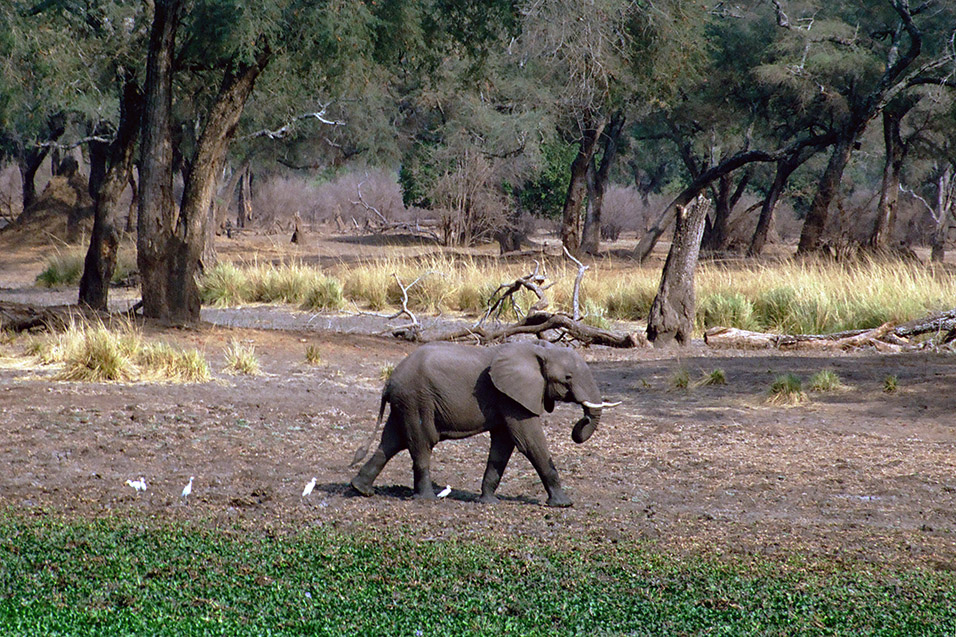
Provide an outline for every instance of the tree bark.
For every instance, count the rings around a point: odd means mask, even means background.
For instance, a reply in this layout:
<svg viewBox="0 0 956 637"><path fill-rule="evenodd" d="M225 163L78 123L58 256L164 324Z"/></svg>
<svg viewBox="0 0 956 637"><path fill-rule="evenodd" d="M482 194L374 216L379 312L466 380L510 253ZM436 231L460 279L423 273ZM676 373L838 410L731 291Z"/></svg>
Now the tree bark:
<svg viewBox="0 0 956 637"><path fill-rule="evenodd" d="M813 154L811 152L802 160L797 153L781 159L777 163L774 179L761 207L760 215L747 252L747 257L755 257L760 255L766 243L775 207L793 171L808 158Z"/></svg>
<svg viewBox="0 0 956 637"><path fill-rule="evenodd" d="M587 190L587 172L606 122L602 120L595 124L591 124L584 130L579 145L579 150L571 166L571 175L567 194L562 214L561 238L563 244L572 255L579 256L581 248L581 209Z"/></svg>
<svg viewBox="0 0 956 637"><path fill-rule="evenodd" d="M953 165L948 162L941 168L937 177L936 220L936 225L931 253L931 261L938 263L944 261L946 242L948 236L954 203L956 199L956 183L953 178Z"/></svg>
<svg viewBox="0 0 956 637"><path fill-rule="evenodd" d="M90 244L85 260L84 269L79 288L79 302L97 310L106 310L108 303L108 291L115 267L121 231L119 224L119 201L130 179L136 142L140 125L143 106L143 96L133 74L129 73L125 81L120 106L120 120L116 136L109 149L109 165L94 196L94 219Z"/></svg>
<svg viewBox="0 0 956 637"><path fill-rule="evenodd" d="M823 246L823 241L829 214L829 208L839 189L844 171L852 153L853 147L857 138L857 134L845 133L835 143L827 166L822 175L801 232L797 253L803 255L819 252Z"/></svg>
<svg viewBox="0 0 956 637"><path fill-rule="evenodd" d="M648 318L647 337L656 347L668 345L676 341L680 346L689 343L694 326L696 306L694 281L707 207L706 199L699 198L692 206L677 206L674 238L663 271L658 292L652 304Z"/></svg>
<svg viewBox="0 0 956 637"><path fill-rule="evenodd" d="M601 234L601 217L603 202L611 166L616 156L621 135L624 129L625 119L623 112L617 111L612 116L604 131L603 138L603 151L600 166L596 168L594 159L589 163L586 182L588 199L581 241L581 252L594 255L599 253Z"/></svg>
<svg viewBox="0 0 956 637"><path fill-rule="evenodd" d="M19 150L17 158L17 162L21 178L22 206L20 219L25 219L24 214L35 202L37 197L35 181L36 174L43 162L50 153L51 146L35 146L27 148L18 145ZM49 117L46 125L47 141L55 142L65 133L65 116L60 112ZM55 172L56 168L55 162L50 171Z"/></svg>
<svg viewBox="0 0 956 637"><path fill-rule="evenodd" d="M885 157L880 196L875 224L869 240L870 248L882 249L887 247L893 232L897 216L901 173L906 153L906 147L900 133L902 116L906 113L884 108L882 117L885 152Z"/></svg>
<svg viewBox="0 0 956 637"><path fill-rule="evenodd" d="M751 172L747 170L735 187L733 183L732 173L728 173L719 177L715 201L713 223L708 225L705 221L704 236L702 242L702 249L716 251L726 250L729 246L730 240L729 223L731 214L742 196L751 178Z"/></svg>
<svg viewBox="0 0 956 637"><path fill-rule="evenodd" d="M196 277L202 267L208 225L213 212L212 201L219 173L245 104L259 75L268 63L272 53L266 46L252 64L241 64L227 71L217 97L210 110L195 153L185 185L180 213L170 243L170 250L166 261L169 306L168 317L176 323L199 321L201 301Z"/></svg>
<svg viewBox="0 0 956 637"><path fill-rule="evenodd" d="M173 192L173 153L171 131L172 84L176 34L184 0L156 0L148 53L142 135L139 202L137 218L137 261L140 274L144 316L169 320L172 309L168 279L165 266L170 249L170 234L175 222L176 214Z"/></svg>

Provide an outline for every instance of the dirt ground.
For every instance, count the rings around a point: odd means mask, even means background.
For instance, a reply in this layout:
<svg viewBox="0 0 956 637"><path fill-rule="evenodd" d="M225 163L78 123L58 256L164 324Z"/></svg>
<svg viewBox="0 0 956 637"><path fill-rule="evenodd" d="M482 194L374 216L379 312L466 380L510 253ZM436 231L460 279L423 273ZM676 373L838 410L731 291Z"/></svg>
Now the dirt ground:
<svg viewBox="0 0 956 637"><path fill-rule="evenodd" d="M203 350L217 378L204 384L91 384L52 381L48 371L0 356L0 508L30 514L161 518L274 530L332 524L343 530L400 527L434 540L517 533L556 545L586 537L597 541L650 540L666 551L730 555L763 555L782 560L793 551L819 558L956 570L956 359L950 354L802 354L712 351L700 343L679 351L582 349L607 400L621 401L586 445L574 445L569 434L580 408L563 404L545 419L553 458L575 507L559 510L544 507L545 492L529 462L516 453L503 478L498 506L476 502L488 447L487 435L439 444L432 460L435 486L453 488L447 499L426 503L411 500L411 461L405 452L393 459L377 481L375 497L357 497L347 485L354 472L347 464L373 428L385 364L396 363L415 346L384 337L324 329L333 321L290 322L291 329L243 328L240 309L222 326L207 323L192 329L143 328L149 337ZM61 302L75 291L41 292L27 285L40 269L41 250L0 246L0 299ZM833 369L848 387L842 391L810 394L810 402L794 407L772 405L767 400L769 385L779 374L794 373L805 379L818 370ZM264 372L257 377L223 374L223 350L234 338L254 345ZM727 384L674 390L670 379L681 369L695 379L718 368L724 370ZM368 257L347 243L317 248L318 257L333 258L349 252ZM322 364L307 364L304 351L309 343L318 346ZM186 504L178 495L190 476L195 476L194 493ZM149 490L138 494L124 482L143 475ZM883 392L885 378L898 378L897 392ZM305 499L301 489L316 476L316 490Z"/></svg>

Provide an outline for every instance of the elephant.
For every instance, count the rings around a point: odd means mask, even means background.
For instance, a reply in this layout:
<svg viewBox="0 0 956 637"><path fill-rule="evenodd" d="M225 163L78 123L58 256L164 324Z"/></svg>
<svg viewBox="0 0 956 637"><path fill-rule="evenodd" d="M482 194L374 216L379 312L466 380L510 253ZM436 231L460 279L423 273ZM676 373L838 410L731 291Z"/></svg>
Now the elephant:
<svg viewBox="0 0 956 637"><path fill-rule="evenodd" d="M430 460L433 447L441 440L463 438L490 431L491 446L481 487L480 503L497 502L495 492L515 447L527 457L537 472L548 494L547 506L567 507L573 504L562 488L541 427L541 413L553 411L556 401L579 403L585 414L573 427L572 438L576 443L585 443L599 425L603 408L620 404L604 402L586 362L571 348L527 342L505 344L490 348L448 343L426 344L413 351L395 367L383 390L376 426L368 443L356 453L352 467L364 458L381 424L386 404L391 406L378 448L350 482L351 486L362 495L373 495L372 484L388 461L401 450L408 449L412 459L415 499L435 499L430 473Z"/></svg>

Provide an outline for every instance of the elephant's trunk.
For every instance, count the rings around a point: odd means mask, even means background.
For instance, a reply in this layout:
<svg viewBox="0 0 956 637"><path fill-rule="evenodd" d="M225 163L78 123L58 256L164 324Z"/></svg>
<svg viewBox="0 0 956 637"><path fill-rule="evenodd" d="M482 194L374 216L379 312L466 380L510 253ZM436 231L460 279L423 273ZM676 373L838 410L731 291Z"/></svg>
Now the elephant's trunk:
<svg viewBox="0 0 956 637"><path fill-rule="evenodd" d="M591 407L584 405L585 416L576 423L572 431L572 438L574 442L579 444L588 440L599 425L602 413L602 407Z"/></svg>

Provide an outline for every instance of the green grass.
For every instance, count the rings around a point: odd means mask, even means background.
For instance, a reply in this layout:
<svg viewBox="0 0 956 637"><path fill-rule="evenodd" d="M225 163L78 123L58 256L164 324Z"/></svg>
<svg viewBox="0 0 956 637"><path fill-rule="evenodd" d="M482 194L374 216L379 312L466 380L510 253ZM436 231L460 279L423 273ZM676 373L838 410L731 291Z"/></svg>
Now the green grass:
<svg viewBox="0 0 956 637"><path fill-rule="evenodd" d="M525 538L506 541L422 541L413 530L396 529L390 534L347 535L323 525L295 534L225 531L153 521L147 525L121 521L65 522L3 516L0 520L0 626L2 634L163 635L478 635L501 634L539 635L684 634L765 635L952 635L956 629L956 574L819 563L791 556L786 564L761 561L720 561L703 556L673 556L655 552L652 545L627 542L558 547Z"/></svg>
<svg viewBox="0 0 956 637"><path fill-rule="evenodd" d="M829 392L838 391L846 388L842 381L837 373L831 370L821 370L813 375L808 382L808 387L811 391L822 392Z"/></svg>
<svg viewBox="0 0 956 637"><path fill-rule="evenodd" d="M777 376L771 384L769 392L770 396L770 402L777 404L792 405L797 405L805 402L807 398L802 386L802 380L794 374L788 372L788 374Z"/></svg>

